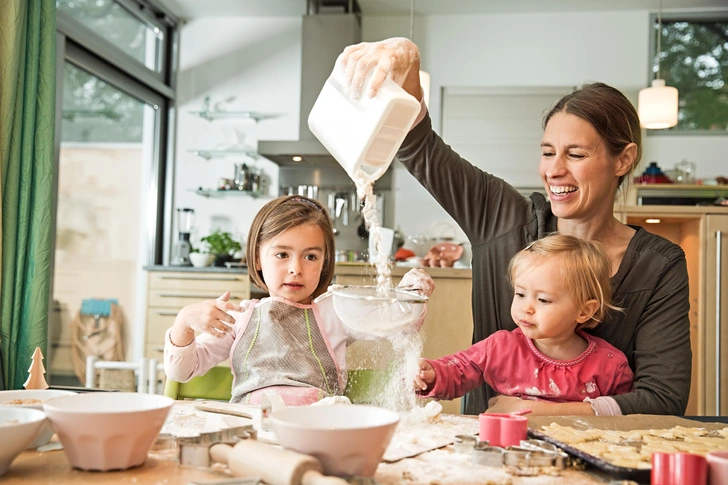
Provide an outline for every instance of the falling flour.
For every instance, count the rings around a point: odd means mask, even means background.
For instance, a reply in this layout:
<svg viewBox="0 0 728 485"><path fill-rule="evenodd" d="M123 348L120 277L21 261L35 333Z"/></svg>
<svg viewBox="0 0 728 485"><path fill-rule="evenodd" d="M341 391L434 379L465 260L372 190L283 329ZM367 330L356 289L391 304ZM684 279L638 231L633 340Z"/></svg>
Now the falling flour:
<svg viewBox="0 0 728 485"><path fill-rule="evenodd" d="M419 369L419 359L422 353L423 342L421 335L417 332L406 331L393 333L386 335L392 346L396 360L390 363L389 370L390 378L383 392L381 403L383 407L398 411L407 411L417 407L417 399L414 389L413 380ZM376 283L378 295L387 296L391 288L391 268L388 258L392 248L382 248L381 223L376 207L376 197L371 179L360 173L355 179L356 186L359 199L364 201L362 215L366 226L370 233L377 256L374 262L377 272ZM377 327L385 327L396 322L376 322Z"/></svg>

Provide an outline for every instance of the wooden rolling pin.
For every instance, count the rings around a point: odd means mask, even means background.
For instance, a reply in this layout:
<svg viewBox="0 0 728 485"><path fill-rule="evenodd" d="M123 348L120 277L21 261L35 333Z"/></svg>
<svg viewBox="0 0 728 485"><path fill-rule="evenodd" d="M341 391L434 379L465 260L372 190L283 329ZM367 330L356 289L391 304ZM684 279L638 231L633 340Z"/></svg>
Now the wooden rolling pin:
<svg viewBox="0 0 728 485"><path fill-rule="evenodd" d="M270 485L349 485L341 478L321 475L322 468L321 463L314 457L289 450L275 447L255 440L246 439L240 441L233 447L223 444L213 445L210 449L210 455L217 462L226 463L233 476L258 477Z"/></svg>

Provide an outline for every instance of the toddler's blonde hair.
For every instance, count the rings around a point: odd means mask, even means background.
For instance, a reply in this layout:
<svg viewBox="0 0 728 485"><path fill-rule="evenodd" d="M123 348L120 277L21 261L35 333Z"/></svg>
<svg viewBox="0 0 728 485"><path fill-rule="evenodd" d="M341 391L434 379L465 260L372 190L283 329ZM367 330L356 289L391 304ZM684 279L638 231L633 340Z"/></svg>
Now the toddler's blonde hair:
<svg viewBox="0 0 728 485"><path fill-rule="evenodd" d="M580 328L592 328L599 324L610 310L622 310L612 303L612 290L610 278L611 264L598 242L591 242L572 236L555 233L532 243L515 255L509 265L509 272L510 280L512 287L518 273L528 265L540 262L548 258L561 256L561 276L567 290L576 304L582 306L590 300L595 300L600 304L591 319L580 325Z"/></svg>

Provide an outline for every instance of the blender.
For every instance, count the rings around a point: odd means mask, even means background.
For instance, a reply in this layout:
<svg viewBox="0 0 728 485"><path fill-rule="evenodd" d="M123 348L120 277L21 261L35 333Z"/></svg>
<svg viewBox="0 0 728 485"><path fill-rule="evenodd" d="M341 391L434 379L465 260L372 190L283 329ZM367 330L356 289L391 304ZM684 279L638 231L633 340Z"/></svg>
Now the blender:
<svg viewBox="0 0 728 485"><path fill-rule="evenodd" d="M190 208L177 208L178 220L178 239L175 248L173 260L172 264L179 266L187 266L191 264L189 257L191 251L190 236L194 215L194 210Z"/></svg>

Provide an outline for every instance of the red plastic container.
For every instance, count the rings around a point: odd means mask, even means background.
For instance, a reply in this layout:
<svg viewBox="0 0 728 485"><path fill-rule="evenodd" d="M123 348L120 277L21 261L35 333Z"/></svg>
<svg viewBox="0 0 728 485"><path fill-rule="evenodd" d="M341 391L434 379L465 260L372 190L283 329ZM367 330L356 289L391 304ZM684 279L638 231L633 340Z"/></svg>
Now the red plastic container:
<svg viewBox="0 0 728 485"><path fill-rule="evenodd" d="M651 485L707 485L707 462L705 458L699 455L684 453L653 453L652 460Z"/></svg>
<svg viewBox="0 0 728 485"><path fill-rule="evenodd" d="M479 439L482 441L489 441L490 446L496 446L503 447L520 445L520 441L526 439L528 427L528 418L511 414L487 414L483 413L479 415Z"/></svg>

